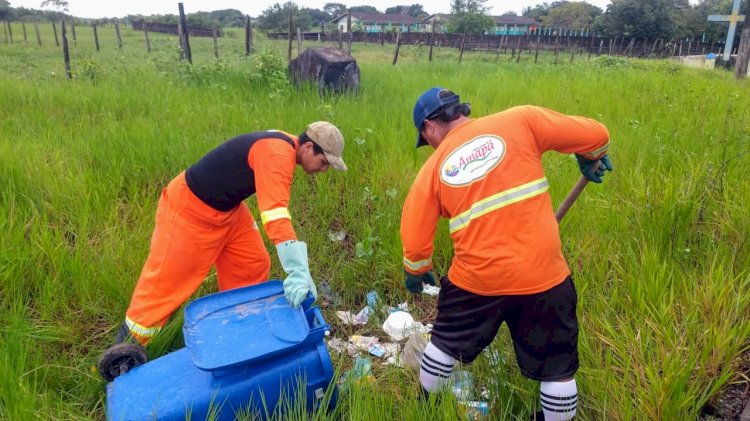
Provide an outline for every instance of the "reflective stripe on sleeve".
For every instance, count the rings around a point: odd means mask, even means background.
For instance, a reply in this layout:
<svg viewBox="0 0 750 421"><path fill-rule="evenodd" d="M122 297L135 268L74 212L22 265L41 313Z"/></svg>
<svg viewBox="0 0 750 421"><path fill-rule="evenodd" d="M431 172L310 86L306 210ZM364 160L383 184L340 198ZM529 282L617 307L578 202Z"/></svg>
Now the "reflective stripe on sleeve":
<svg viewBox="0 0 750 421"><path fill-rule="evenodd" d="M420 260L415 262L411 261L404 256L403 261L404 266L411 270L416 272L422 269L431 265L431 258Z"/></svg>
<svg viewBox="0 0 750 421"><path fill-rule="evenodd" d="M522 185L493 195L474 203L470 209L451 219L449 225L450 232L453 233L468 226L471 221L488 213L511 204L519 202L546 192L549 188L549 184L545 176L542 178Z"/></svg>
<svg viewBox="0 0 750 421"><path fill-rule="evenodd" d="M130 319L131 318L126 317L125 320L127 326L130 331L141 337L152 337L158 333L159 333L162 328L157 326L158 327L146 327L139 324Z"/></svg>
<svg viewBox="0 0 750 421"><path fill-rule="evenodd" d="M291 220L291 218L288 208L277 208L266 211L261 213L261 220L264 225L269 222L279 219L285 218Z"/></svg>
<svg viewBox="0 0 750 421"><path fill-rule="evenodd" d="M595 159L604 153L608 151L609 146L609 142L606 143L606 144L599 148L593 151L584 153L582 154L581 155L588 159Z"/></svg>

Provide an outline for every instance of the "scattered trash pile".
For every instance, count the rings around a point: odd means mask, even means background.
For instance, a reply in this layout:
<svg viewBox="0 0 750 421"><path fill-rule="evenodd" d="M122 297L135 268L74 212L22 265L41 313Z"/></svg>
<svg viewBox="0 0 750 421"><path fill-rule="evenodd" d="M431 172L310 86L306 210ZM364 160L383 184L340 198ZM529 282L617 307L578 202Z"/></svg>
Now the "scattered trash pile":
<svg viewBox="0 0 750 421"><path fill-rule="evenodd" d="M388 314L381 328L392 341L381 343L378 336L351 335L347 341L336 337L330 338L327 342L330 349L340 353L345 353L355 359L355 369L357 365L357 359L367 358L362 354L380 358L384 365L402 366L407 363L418 370L422 352L426 346L432 326L415 320L410 313L408 303L404 302L394 307L383 306L376 291L370 291L366 297L366 306L356 314L349 311L336 311L337 316L342 324L354 326L362 326L367 325L373 315L382 311L381 315ZM399 342L410 338L413 344L410 348L410 352L405 359ZM436 291L430 295L436 295L440 288L434 287ZM326 285L322 290L331 291ZM416 364L412 365L414 358L416 358Z"/></svg>
<svg viewBox="0 0 750 421"><path fill-rule="evenodd" d="M366 296L366 306L356 313L339 310L335 313L342 324L352 326L366 326L372 317L379 316L386 317L381 329L391 341L382 342L378 336L368 336L357 334L350 335L346 340L333 336L327 340L329 349L340 354L345 354L354 359L353 368L343 373L339 383L340 389L345 390L351 380L375 382L372 371L373 357L379 359L382 365L407 367L419 373L422 355L429 340L432 324L423 323L413 318L407 301L394 306L388 306L382 302L376 291L369 291ZM470 418L479 417L488 413L488 404L484 401L472 401L473 377L468 371L455 371L450 379L451 389L458 400L465 408ZM321 292L321 306L327 306L336 301L333 292L328 284L324 282L318 287ZM437 286L425 285L423 294L436 297L441 289Z"/></svg>

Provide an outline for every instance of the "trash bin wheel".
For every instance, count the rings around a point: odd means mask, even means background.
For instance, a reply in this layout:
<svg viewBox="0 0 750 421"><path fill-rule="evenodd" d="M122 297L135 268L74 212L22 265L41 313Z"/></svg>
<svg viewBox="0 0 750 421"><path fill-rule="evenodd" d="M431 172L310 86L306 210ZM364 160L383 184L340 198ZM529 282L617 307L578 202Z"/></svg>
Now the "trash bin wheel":
<svg viewBox="0 0 750 421"><path fill-rule="evenodd" d="M100 374L106 381L111 382L117 377L128 372L128 371L147 362L148 358L142 346L136 343L122 343L111 346L103 353L98 363L98 370Z"/></svg>

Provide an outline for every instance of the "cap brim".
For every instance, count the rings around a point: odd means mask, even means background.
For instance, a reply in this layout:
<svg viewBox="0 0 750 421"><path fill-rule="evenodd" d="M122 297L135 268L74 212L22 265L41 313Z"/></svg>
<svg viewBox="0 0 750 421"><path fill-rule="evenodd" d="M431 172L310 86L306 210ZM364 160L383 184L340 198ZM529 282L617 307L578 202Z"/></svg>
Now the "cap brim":
<svg viewBox="0 0 750 421"><path fill-rule="evenodd" d="M342 171L346 171L347 167L342 158L331 155L327 153L324 153L329 164L336 170Z"/></svg>
<svg viewBox="0 0 750 421"><path fill-rule="evenodd" d="M420 131L419 133L418 131L417 137L416 148L427 145L428 143L422 136Z"/></svg>

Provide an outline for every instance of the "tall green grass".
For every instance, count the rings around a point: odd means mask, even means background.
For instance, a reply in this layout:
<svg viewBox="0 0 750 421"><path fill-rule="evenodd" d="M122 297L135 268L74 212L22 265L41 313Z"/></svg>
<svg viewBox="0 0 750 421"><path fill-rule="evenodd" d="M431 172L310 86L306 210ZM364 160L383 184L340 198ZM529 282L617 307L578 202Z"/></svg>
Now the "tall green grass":
<svg viewBox="0 0 750 421"><path fill-rule="evenodd" d="M602 185L590 185L561 225L562 242L579 290L581 370L577 376L580 392L579 419L694 419L727 383L741 380L736 363L749 344L750 230L750 119L747 82L735 82L728 73L697 71L668 63L600 59L553 62L549 55L535 65L527 54L517 63L506 56L467 52L459 65L457 50L439 48L430 64L426 47L403 46L397 67L391 65L393 46L353 45L363 76L358 95L320 98L314 88L295 89L276 76L287 45L256 37L256 54L246 59L241 32L231 30L220 40L221 58L214 60L210 39L192 39L194 66L179 61L175 37L152 34L152 54L146 54L142 33L123 28L124 49L117 49L112 28L99 28L103 50L95 52L90 28L77 27L78 43L72 49L74 80L66 81L61 54L46 31L44 47L37 47L29 25L29 44L18 43L20 30L14 27L16 43L0 45L0 285L0 419L98 419L104 416L105 391L93 367L120 323L147 252L158 195L169 180L222 141L243 132L273 128L300 133L309 122L326 118L339 126L347 139L345 158L351 171L309 177L298 171L290 207L298 236L309 244L312 273L318 283L328 282L341 298L324 312L335 336L345 337L355 331L338 323L334 309L359 310L367 290L375 289L388 304L409 300L418 319L430 316L431 298L415 303L402 286L401 247L398 232L401 206L416 172L430 152L414 149L415 132L410 119L414 99L428 86L450 87L471 103L476 117L526 102L599 119L610 128L614 169ZM418 381L411 371L375 365L375 381L354 383L341 395L334 417L361 420L459 417L464 411L449 397L436 406L420 404L416 397ZM494 419L524 419L537 408L538 386L519 374L506 328L502 328L494 345L469 368L488 393ZM580 176L573 158L549 153L544 160L556 204ZM149 349L152 359L182 345L180 312ZM443 228L436 239L436 271L445 274L452 255L450 240ZM350 368L350 358L333 355L339 372ZM344 242L329 241L329 231L346 231ZM197 294L215 291L213 274ZM272 276L284 277L275 258ZM375 317L368 332L381 335Z"/></svg>

